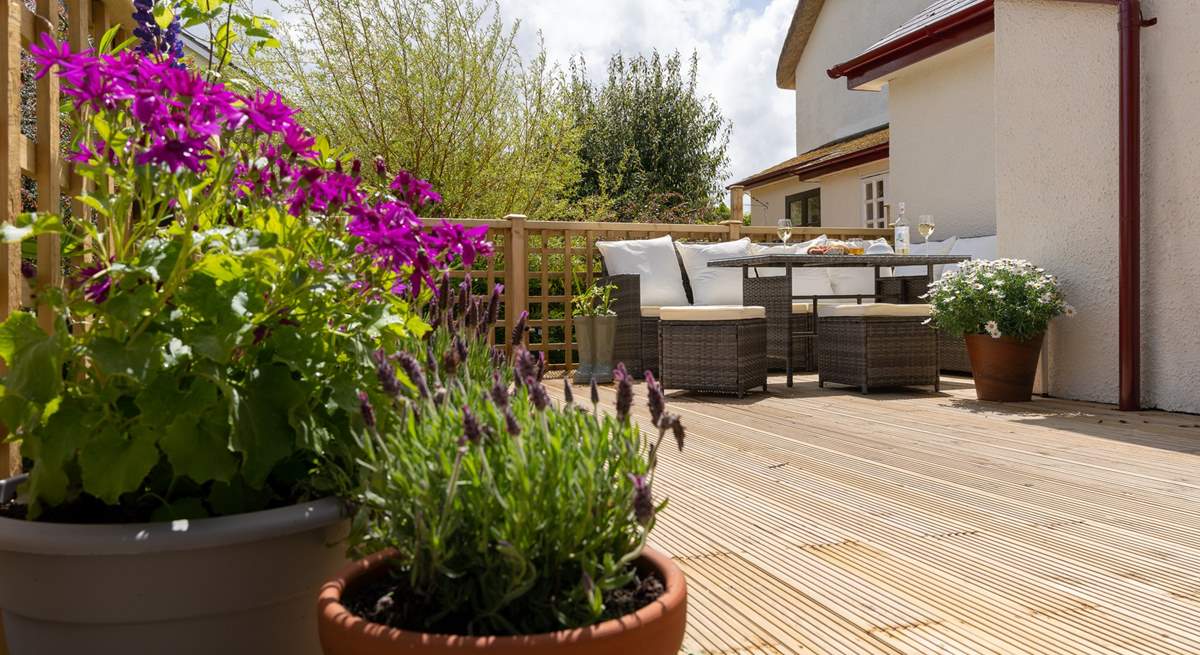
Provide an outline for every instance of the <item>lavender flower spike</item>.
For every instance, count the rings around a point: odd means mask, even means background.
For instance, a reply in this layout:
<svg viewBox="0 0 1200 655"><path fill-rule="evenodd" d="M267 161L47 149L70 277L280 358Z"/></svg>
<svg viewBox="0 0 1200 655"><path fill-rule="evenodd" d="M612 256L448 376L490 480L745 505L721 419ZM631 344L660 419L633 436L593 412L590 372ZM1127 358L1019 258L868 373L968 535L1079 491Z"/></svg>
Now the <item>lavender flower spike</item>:
<svg viewBox="0 0 1200 655"><path fill-rule="evenodd" d="M399 396L401 392L401 387L395 374L395 370L388 357L385 351L381 348L372 353L372 358L376 364L376 373L380 383L381 387L386 394L394 398Z"/></svg>
<svg viewBox="0 0 1200 655"><path fill-rule="evenodd" d="M473 444L479 444L483 436L483 430L478 420L470 410L469 407L464 405L462 409L463 413L464 435L469 442Z"/></svg>
<svg viewBox="0 0 1200 655"><path fill-rule="evenodd" d="M521 433L521 428L511 408L512 407L506 407L504 413L506 428L510 436L515 437L519 436Z"/></svg>
<svg viewBox="0 0 1200 655"><path fill-rule="evenodd" d="M647 480L646 476L637 475L630 473L629 478L633 482L635 491L634 495L633 506L635 516L639 524L646 527L653 518L654 514L654 505L651 490Z"/></svg>
<svg viewBox="0 0 1200 655"><path fill-rule="evenodd" d="M564 397L566 405L571 405L574 403L573 390L569 378L564 377Z"/></svg>
<svg viewBox="0 0 1200 655"><path fill-rule="evenodd" d="M362 417L365 424L370 430L376 428L376 421L375 412L367 394L363 391L359 391L358 396Z"/></svg>
<svg viewBox="0 0 1200 655"><path fill-rule="evenodd" d="M648 370L645 373L645 381L648 393L648 404L651 416L652 424L658 426L665 410L665 399L661 385L654 377L652 372Z"/></svg>
<svg viewBox="0 0 1200 655"><path fill-rule="evenodd" d="M513 329L511 337L511 345L516 346L521 345L524 341L528 318L528 311L522 311Z"/></svg>
<svg viewBox="0 0 1200 655"><path fill-rule="evenodd" d="M497 407L504 409L508 407L509 403L509 397L508 386L503 380L499 371L493 371L493 385L490 392L492 400Z"/></svg>
<svg viewBox="0 0 1200 655"><path fill-rule="evenodd" d="M614 378L617 382L616 412L618 420L623 422L628 420L633 398L632 380L623 363L619 363L617 367L613 372Z"/></svg>
<svg viewBox="0 0 1200 655"><path fill-rule="evenodd" d="M417 389L419 394L423 398L428 398L431 394L424 374L418 361L408 353L401 351L398 355L398 359L402 368L409 379Z"/></svg>
<svg viewBox="0 0 1200 655"><path fill-rule="evenodd" d="M547 392L543 384L531 377L526 379L526 385L529 390L531 400L535 406L540 411L544 411L549 405L550 400Z"/></svg>
<svg viewBox="0 0 1200 655"><path fill-rule="evenodd" d="M598 386L594 375L590 380L590 398L592 403L594 407L598 405L600 398Z"/></svg>

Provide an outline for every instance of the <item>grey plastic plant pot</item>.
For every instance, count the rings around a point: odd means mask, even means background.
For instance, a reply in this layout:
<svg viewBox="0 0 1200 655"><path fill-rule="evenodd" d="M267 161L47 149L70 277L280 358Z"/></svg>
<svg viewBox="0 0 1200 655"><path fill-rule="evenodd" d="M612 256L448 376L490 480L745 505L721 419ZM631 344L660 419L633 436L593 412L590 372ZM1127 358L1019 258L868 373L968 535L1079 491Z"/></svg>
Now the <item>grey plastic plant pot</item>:
<svg viewBox="0 0 1200 655"><path fill-rule="evenodd" d="M0 606L10 655L207 655L320 654L313 601L322 584L346 564L344 540L350 527L342 504L333 498L286 507L220 518L143 524L51 524L0 518Z"/></svg>
<svg viewBox="0 0 1200 655"><path fill-rule="evenodd" d="M617 321L617 316L594 316L593 333L593 340L594 362L593 373L598 383L608 384L613 381L612 373L614 365L613 355Z"/></svg>

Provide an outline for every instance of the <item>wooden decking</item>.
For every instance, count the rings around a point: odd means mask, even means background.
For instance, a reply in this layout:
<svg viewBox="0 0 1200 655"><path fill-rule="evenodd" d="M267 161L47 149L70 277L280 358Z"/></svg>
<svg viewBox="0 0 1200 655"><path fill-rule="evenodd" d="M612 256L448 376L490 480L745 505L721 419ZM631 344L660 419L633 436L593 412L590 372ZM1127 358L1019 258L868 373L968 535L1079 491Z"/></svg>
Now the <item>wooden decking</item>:
<svg viewBox="0 0 1200 655"><path fill-rule="evenodd" d="M862 396L845 390L817 388L814 380L801 378L790 391L775 379L770 392L741 400L674 394L668 409L681 414L690 434L685 452L664 454L655 493L671 498L652 540L680 563L690 582L689 627L684 653L912 654L973 653L1056 655L1072 653L1200 653L1200 417L1154 412L1124 415L1104 406L1044 399L1016 407L975 402L972 388L961 379L947 378L942 394L914 392Z"/></svg>

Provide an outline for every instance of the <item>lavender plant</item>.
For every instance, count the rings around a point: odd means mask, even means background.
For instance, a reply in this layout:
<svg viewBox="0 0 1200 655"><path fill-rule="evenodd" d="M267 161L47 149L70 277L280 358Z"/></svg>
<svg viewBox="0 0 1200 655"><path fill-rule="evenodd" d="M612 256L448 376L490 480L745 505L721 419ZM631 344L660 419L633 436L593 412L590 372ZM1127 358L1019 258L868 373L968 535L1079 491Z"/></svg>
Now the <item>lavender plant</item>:
<svg viewBox="0 0 1200 655"><path fill-rule="evenodd" d="M648 440L631 418L632 378L619 367L616 415L597 410L598 391L593 387L591 405L579 401L568 383L545 380L543 360L517 344L510 356L486 343L495 317L462 294L428 322L441 326L429 335L426 362L405 352L380 354L377 381L361 395L359 513L354 536L363 553L394 548L392 574L357 609L369 619L403 628L455 634L528 634L587 625L637 609L622 602L654 582L640 579L634 565L665 503L652 499L658 450L670 435L682 450L684 434L678 417L666 412L661 387L649 376L647 386L653 424ZM553 402L546 385L563 384L562 402ZM523 329L519 322L513 341L520 345Z"/></svg>

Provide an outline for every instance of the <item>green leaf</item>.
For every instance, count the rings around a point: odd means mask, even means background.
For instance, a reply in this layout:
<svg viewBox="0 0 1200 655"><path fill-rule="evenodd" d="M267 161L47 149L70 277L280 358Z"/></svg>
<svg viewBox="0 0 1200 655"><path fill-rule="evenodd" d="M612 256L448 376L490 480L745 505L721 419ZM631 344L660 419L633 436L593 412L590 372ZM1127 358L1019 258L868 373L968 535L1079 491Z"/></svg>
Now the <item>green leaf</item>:
<svg viewBox="0 0 1200 655"><path fill-rule="evenodd" d="M229 254L221 253L213 253L205 256L197 266L197 270L221 282L226 282L241 278L245 275L245 270L238 259Z"/></svg>
<svg viewBox="0 0 1200 655"><path fill-rule="evenodd" d="M84 195L75 196L80 202L93 209L101 215L106 217L110 216L110 213L101 200L93 196L84 194Z"/></svg>
<svg viewBox="0 0 1200 655"><path fill-rule="evenodd" d="M148 333L143 333L130 342L124 342L108 337L101 337L94 340L89 349L94 362L102 371L111 375L123 375L138 381L145 381L148 376L162 367L163 345L159 336Z"/></svg>
<svg viewBox="0 0 1200 655"><path fill-rule="evenodd" d="M96 114L92 120L92 124L97 133L103 140L108 141L111 135L111 128L103 114Z"/></svg>
<svg viewBox="0 0 1200 655"><path fill-rule="evenodd" d="M292 453L295 443L295 431L291 424L292 413L303 405L305 398L304 390L293 378L289 368L276 364L263 369L255 378L248 382L238 401L234 446L243 454L243 474L250 487L261 487L275 464Z"/></svg>
<svg viewBox="0 0 1200 655"><path fill-rule="evenodd" d="M202 416L191 414L182 415L170 424L159 443L177 475L185 475L200 484L212 480L227 482L237 473L238 459L229 448L227 424L217 418L223 416L223 412L218 414L209 413Z"/></svg>
<svg viewBox="0 0 1200 655"><path fill-rule="evenodd" d="M169 4L157 4L153 9L153 15L156 23L161 30L167 30L170 26L174 19L174 12Z"/></svg>
<svg viewBox="0 0 1200 655"><path fill-rule="evenodd" d="M47 421L45 426L23 440L25 455L38 462L31 472L29 491L35 507L39 510L43 507L61 504L67 500L69 490L70 478L66 470L68 463L74 460L77 452L89 439L96 418L87 413L85 403L76 399L71 398L63 401L56 412Z"/></svg>
<svg viewBox="0 0 1200 655"><path fill-rule="evenodd" d="M129 434L121 434L115 425L107 422L97 427L101 430L100 434L91 436L79 455L84 490L109 504L116 504L122 494L138 490L142 482L159 459L159 452L156 446L157 432L147 427L140 427Z"/></svg>
<svg viewBox="0 0 1200 655"><path fill-rule="evenodd" d="M19 214L14 222L0 225L0 241L7 243L18 243L30 238L36 237L42 234L59 233L63 232L63 227L60 217L53 214L33 212Z"/></svg>
<svg viewBox="0 0 1200 655"><path fill-rule="evenodd" d="M41 330L33 314L26 312L14 312L0 327L0 359L7 363L9 369L4 378L6 393L37 403L47 403L60 393L62 386L61 362L67 346L67 339L61 331L51 335Z"/></svg>

